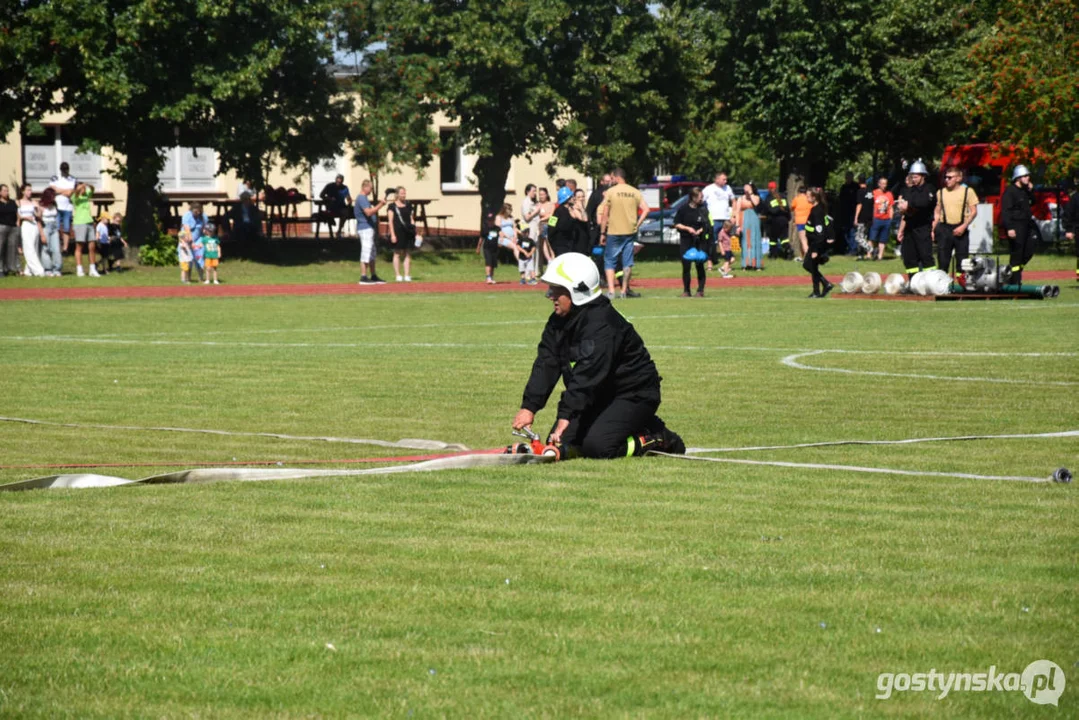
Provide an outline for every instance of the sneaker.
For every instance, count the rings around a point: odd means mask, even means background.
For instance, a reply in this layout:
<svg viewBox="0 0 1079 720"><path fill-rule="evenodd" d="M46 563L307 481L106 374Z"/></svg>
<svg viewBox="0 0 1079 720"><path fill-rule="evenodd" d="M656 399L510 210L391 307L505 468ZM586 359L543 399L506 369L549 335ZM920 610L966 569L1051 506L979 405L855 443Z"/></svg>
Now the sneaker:
<svg viewBox="0 0 1079 720"><path fill-rule="evenodd" d="M491 276L487 276L485 280L485 283L491 285L496 284L496 281Z"/></svg>
<svg viewBox="0 0 1079 720"><path fill-rule="evenodd" d="M623 297L632 298L640 298L641 294L636 292L631 289L629 289L622 293Z"/></svg>
<svg viewBox="0 0 1079 720"><path fill-rule="evenodd" d="M203 284L210 284L210 280L208 279L207 279L203 281Z"/></svg>
<svg viewBox="0 0 1079 720"><path fill-rule="evenodd" d="M726 279L731 279L735 278L735 275L731 273L727 272L727 273L722 273L721 278Z"/></svg>
<svg viewBox="0 0 1079 720"><path fill-rule="evenodd" d="M407 276L404 276L404 282L411 282L412 280L412 279L409 275L405 275Z"/></svg>
<svg viewBox="0 0 1079 720"><path fill-rule="evenodd" d="M81 265L77 266L77 277L84 277L85 273L83 268Z"/></svg>
<svg viewBox="0 0 1079 720"><path fill-rule="evenodd" d="M825 286L820 295L822 298L827 296L834 288L834 284L828 282Z"/></svg>
<svg viewBox="0 0 1079 720"><path fill-rule="evenodd" d="M687 291L685 292L684 292L678 297L687 298L691 297L691 294Z"/></svg>
<svg viewBox="0 0 1079 720"><path fill-rule="evenodd" d="M533 286L538 285L538 280L534 278L533 278L528 281L528 285Z"/></svg>
<svg viewBox="0 0 1079 720"><path fill-rule="evenodd" d="M809 299L818 299L822 297L822 296L819 292L815 291L808 296L806 297Z"/></svg>
<svg viewBox="0 0 1079 720"><path fill-rule="evenodd" d="M612 300L615 299L615 294L612 292L608 291L606 294L607 298Z"/></svg>
<svg viewBox="0 0 1079 720"><path fill-rule="evenodd" d="M621 299L626 299L627 296L625 292L619 292L618 294L618 298Z"/></svg>
<svg viewBox="0 0 1079 720"><path fill-rule="evenodd" d="M799 256L794 257L794 261L799 263L802 262L803 262L803 258Z"/></svg>
<svg viewBox="0 0 1079 720"><path fill-rule="evenodd" d="M519 282L521 286L522 285L526 285L526 280L523 278L521 278Z"/></svg>
<svg viewBox="0 0 1079 720"><path fill-rule="evenodd" d="M369 279L367 275L362 275L360 279L358 284L363 285L369 285L374 284L372 280Z"/></svg>
<svg viewBox="0 0 1079 720"><path fill-rule="evenodd" d="M213 280L212 284L217 285L221 284L220 283L219 280L215 279L216 280Z"/></svg>
<svg viewBox="0 0 1079 720"><path fill-rule="evenodd" d="M705 297L704 291L702 290L698 290L695 295L697 297L701 298Z"/></svg>
<svg viewBox="0 0 1079 720"><path fill-rule="evenodd" d="M402 276L398 275L395 277L395 281L398 282L403 282L404 278Z"/></svg>
<svg viewBox="0 0 1079 720"><path fill-rule="evenodd" d="M373 284L385 284L385 281L375 274L372 274L370 281Z"/></svg>
<svg viewBox="0 0 1079 720"><path fill-rule="evenodd" d="M100 275L95 267L96 266L91 265L88 273L89 277L100 277Z"/></svg>

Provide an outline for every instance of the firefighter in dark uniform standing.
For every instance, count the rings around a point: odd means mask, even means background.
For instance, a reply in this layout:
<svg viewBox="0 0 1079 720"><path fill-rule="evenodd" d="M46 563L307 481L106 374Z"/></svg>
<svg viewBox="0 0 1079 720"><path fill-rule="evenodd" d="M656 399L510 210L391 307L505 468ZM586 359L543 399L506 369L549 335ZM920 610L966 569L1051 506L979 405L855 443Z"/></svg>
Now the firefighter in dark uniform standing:
<svg viewBox="0 0 1079 720"><path fill-rule="evenodd" d="M1009 244L1010 248L1009 270L1010 274L1009 284L1019 285L1022 281L1022 271L1033 257L1035 239L1032 229L1032 213L1033 195L1029 170L1024 165L1017 165L1013 172L1012 183L1002 194L1000 202L1000 222L1002 234Z"/></svg>
<svg viewBox="0 0 1079 720"><path fill-rule="evenodd" d="M602 291L599 273L591 259L576 252L555 257L541 279L549 285L548 295L555 307L544 329L520 409L513 421L514 430L532 426L536 413L545 406L560 378L565 386L558 404L557 420L548 437L545 452L561 460L579 456L591 458L612 458L642 455L651 450L683 454L686 445L655 415L660 403L660 376L637 330L615 309Z"/></svg>
<svg viewBox="0 0 1079 720"><path fill-rule="evenodd" d="M936 192L926 181L928 172L923 162L917 160L910 168L911 184L902 189L896 204L896 210L902 214L897 236L901 246L901 255L908 278L921 271L933 270L937 267L933 254L932 227L936 205Z"/></svg>
<svg viewBox="0 0 1079 720"><path fill-rule="evenodd" d="M789 239L789 232L791 213L786 198L779 194L776 182L772 181L768 183L769 195L768 201L763 204L762 210L767 219L767 228L769 240L769 257L774 258L783 258L789 260L793 257Z"/></svg>
<svg viewBox="0 0 1079 720"><path fill-rule="evenodd" d="M808 194L811 210L805 228L808 250L803 261L803 268L812 276L813 291L809 298L822 298L827 296L834 286L820 272L819 267L827 262L835 241L835 226L827 211L826 201L822 188L812 188Z"/></svg>
<svg viewBox="0 0 1079 720"><path fill-rule="evenodd" d="M548 220L548 240L554 255L558 256L574 251L577 237L576 221L569 209L569 204L573 199L575 193L567 187L562 187L557 194L557 207Z"/></svg>
<svg viewBox="0 0 1079 720"><path fill-rule="evenodd" d="M1075 244L1076 260L1076 280L1079 281L1079 188L1070 197L1068 202L1064 208L1062 222L1066 238Z"/></svg>

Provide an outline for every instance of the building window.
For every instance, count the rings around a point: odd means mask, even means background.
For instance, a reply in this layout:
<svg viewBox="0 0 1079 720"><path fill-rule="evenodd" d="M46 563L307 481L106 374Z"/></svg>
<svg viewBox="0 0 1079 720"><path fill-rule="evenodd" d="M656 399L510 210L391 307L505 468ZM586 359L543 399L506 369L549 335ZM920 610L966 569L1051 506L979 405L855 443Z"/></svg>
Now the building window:
<svg viewBox="0 0 1079 720"><path fill-rule="evenodd" d="M458 140L456 128L443 128L439 130L442 149L439 157L440 167L440 182L442 191L475 192L476 188L470 176L475 158L466 153Z"/></svg>
<svg viewBox="0 0 1079 720"><path fill-rule="evenodd" d="M49 185L52 177L59 174L59 167L62 162L67 162L70 167L70 174L77 179L100 187L102 176L102 163L100 153L78 153L78 148L83 138L72 129L62 125L47 125L42 127L43 132L38 134L28 134L24 126L22 133L23 159L23 178L33 186L35 191L40 191Z"/></svg>
<svg viewBox="0 0 1079 720"><path fill-rule="evenodd" d="M159 177L159 188L163 191L192 191L216 189L216 153L210 148L186 148L177 146L160 151L166 160Z"/></svg>

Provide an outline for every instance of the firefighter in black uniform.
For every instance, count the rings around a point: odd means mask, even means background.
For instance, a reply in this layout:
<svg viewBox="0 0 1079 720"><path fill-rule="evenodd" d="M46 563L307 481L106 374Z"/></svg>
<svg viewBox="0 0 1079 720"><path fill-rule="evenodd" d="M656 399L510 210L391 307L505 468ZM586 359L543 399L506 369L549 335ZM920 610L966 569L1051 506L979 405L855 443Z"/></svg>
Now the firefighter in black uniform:
<svg viewBox="0 0 1079 720"><path fill-rule="evenodd" d="M809 248L803 261L803 267L812 276L813 291L809 298L824 298L835 287L820 272L819 267L827 262L835 240L835 226L827 211L826 201L822 188L812 188L807 195L812 209L805 225L806 240Z"/></svg>
<svg viewBox="0 0 1079 720"><path fill-rule="evenodd" d="M911 183L903 188L895 207L902 215L897 236L901 246L901 253L908 279L918 272L936 269L936 263L933 256L932 227L936 204L936 194L933 188L926 183L928 172L923 162L919 161L913 163L910 169Z"/></svg>
<svg viewBox="0 0 1079 720"><path fill-rule="evenodd" d="M548 437L545 451L562 460L577 456L592 458L611 458L642 455L651 450L684 454L684 442L655 415L660 403L660 377L643 341L630 323L612 305L600 288L600 277L593 261L580 253L569 253L555 257L541 279L549 285L548 295L555 307L544 329L520 409L512 423L515 430L532 426L536 413L544 407L560 378L565 386L558 404L557 420Z"/></svg>
<svg viewBox="0 0 1079 720"><path fill-rule="evenodd" d="M1076 278L1079 282L1079 188L1070 197L1068 202L1064 207L1062 222L1065 233L1065 237L1074 242L1077 261L1076 270Z"/></svg>
<svg viewBox="0 0 1079 720"><path fill-rule="evenodd" d="M573 200L575 194L568 187L559 188L557 196L557 207L548 220L548 241L556 257L576 250L578 232L575 219L570 211L570 204Z"/></svg>
<svg viewBox="0 0 1079 720"><path fill-rule="evenodd" d="M1010 273L1009 283L1019 285L1022 281L1022 271L1033 257L1035 239L1032 229L1032 213L1033 195L1029 170L1024 165L1017 165L1013 172L1012 183L1002 194L1000 202L1000 223L1003 237L1007 239L1010 247L1009 269Z"/></svg>
<svg viewBox="0 0 1079 720"><path fill-rule="evenodd" d="M762 210L767 219L767 228L769 240L769 257L774 258L782 257L788 260L793 259L793 252L790 246L789 235L790 219L791 215L789 205L784 197L778 193L776 182L772 181L768 184L769 192L768 202L763 204Z"/></svg>

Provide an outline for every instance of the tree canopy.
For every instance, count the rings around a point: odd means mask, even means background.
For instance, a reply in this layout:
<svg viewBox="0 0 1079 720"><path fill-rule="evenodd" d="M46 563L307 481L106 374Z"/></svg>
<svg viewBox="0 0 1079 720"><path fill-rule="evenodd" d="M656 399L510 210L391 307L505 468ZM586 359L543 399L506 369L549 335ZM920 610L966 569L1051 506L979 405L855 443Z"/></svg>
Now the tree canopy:
<svg viewBox="0 0 1079 720"><path fill-rule="evenodd" d="M293 3L286 0L236 0L226 3L173 0L104 0L90 4L68 0L28 0L14 6L0 21L0 89L10 100L0 104L0 130L8 130L14 122L38 120L49 111L74 110L71 125L92 144L111 146L125 155L125 164L114 171L129 184L128 225L136 243L152 231L152 192L164 162L160 149L175 146L215 148L220 170L233 169L252 179L260 179L271 157L289 166L301 166L342 144L351 107L328 71L332 57L332 35L327 29L333 5L327 0Z"/></svg>
<svg viewBox="0 0 1079 720"><path fill-rule="evenodd" d="M1044 163L1050 175L1060 178L1079 170L1079 8L1073 0L1013 0L1003 11L997 25L970 51L969 62L978 72L957 94L971 110L976 128L985 138L1006 146L1013 146L1020 161Z"/></svg>

